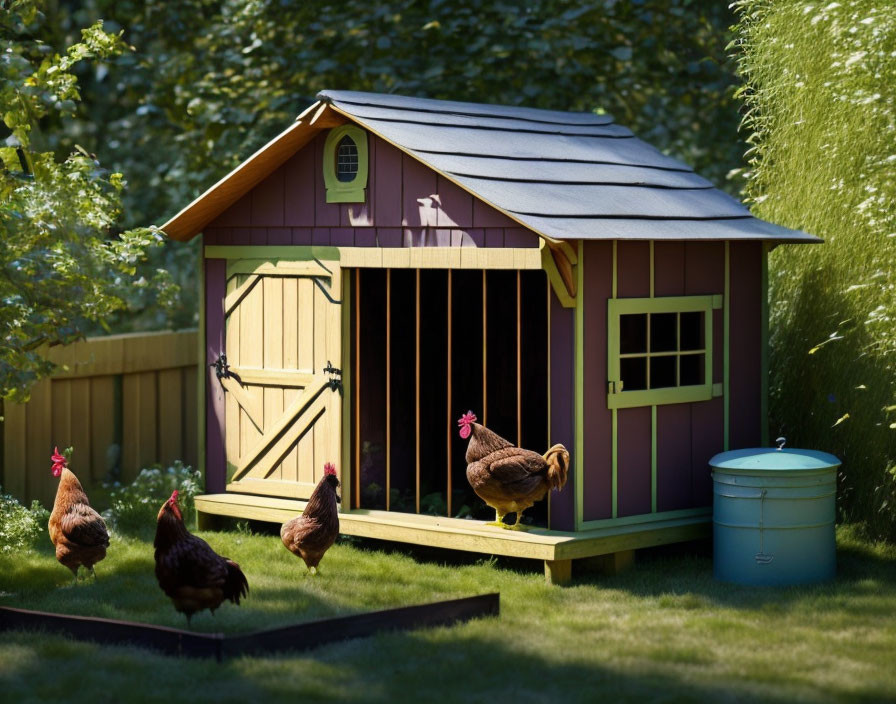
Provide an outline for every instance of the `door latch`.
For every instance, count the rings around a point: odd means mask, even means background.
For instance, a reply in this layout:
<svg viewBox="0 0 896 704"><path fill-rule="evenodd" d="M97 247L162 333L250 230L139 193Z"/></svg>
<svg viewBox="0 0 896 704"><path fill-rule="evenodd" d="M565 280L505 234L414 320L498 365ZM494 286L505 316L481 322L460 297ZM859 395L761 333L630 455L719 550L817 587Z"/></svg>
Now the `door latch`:
<svg viewBox="0 0 896 704"><path fill-rule="evenodd" d="M323 369L324 373L328 375L328 385L331 390L337 391L341 394L343 393L342 374L342 370L332 366L331 362L328 359L327 366Z"/></svg>
<svg viewBox="0 0 896 704"><path fill-rule="evenodd" d="M227 362L226 353L222 352L216 361L209 365L209 366L214 368L217 379L221 380L230 376L229 366Z"/></svg>

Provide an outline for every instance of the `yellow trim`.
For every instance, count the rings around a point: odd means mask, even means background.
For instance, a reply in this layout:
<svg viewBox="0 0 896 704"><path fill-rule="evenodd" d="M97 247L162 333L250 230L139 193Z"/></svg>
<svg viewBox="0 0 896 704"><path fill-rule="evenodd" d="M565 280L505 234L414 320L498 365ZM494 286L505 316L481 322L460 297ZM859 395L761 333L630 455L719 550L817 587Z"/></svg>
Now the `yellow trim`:
<svg viewBox="0 0 896 704"><path fill-rule="evenodd" d="M368 182L369 162L368 155L367 132L354 124L345 124L330 130L324 144L322 169L326 190L326 203L354 203L366 201L365 192ZM339 181L336 170L336 150L340 142L344 137L348 137L355 143L358 153L358 170L354 179L349 182Z"/></svg>
<svg viewBox="0 0 896 704"><path fill-rule="evenodd" d="M198 259L199 269L199 300L198 347L197 400L198 407L197 420L197 468L201 473L204 482L206 480L207 448L206 434L207 430L206 424L207 408L207 385L208 369L206 365L207 344L206 315L206 285L205 262L202 256L202 244L204 236L200 234Z"/></svg>

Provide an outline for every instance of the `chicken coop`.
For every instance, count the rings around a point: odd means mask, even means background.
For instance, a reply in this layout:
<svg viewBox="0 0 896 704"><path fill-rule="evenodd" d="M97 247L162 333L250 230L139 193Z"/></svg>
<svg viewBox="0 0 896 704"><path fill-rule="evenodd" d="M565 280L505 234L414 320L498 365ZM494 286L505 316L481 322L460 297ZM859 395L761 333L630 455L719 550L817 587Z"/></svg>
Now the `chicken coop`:
<svg viewBox="0 0 896 704"><path fill-rule="evenodd" d="M569 576L572 560L705 536L710 530L712 493L709 459L720 451L766 443L766 255L778 244L816 242L818 238L756 219L743 206L681 163L661 153L603 114L563 112L326 90L292 125L162 226L169 236L181 242L202 235L202 388L200 441L207 494L196 499L200 515L282 521L297 515L330 461L339 467L342 533L545 561L547 577L561 581ZM508 531L483 523L492 514L470 489L465 477L465 442L457 434L456 419L468 410L511 443L540 452L562 442L572 455L568 484L525 514L534 522L528 531Z"/></svg>

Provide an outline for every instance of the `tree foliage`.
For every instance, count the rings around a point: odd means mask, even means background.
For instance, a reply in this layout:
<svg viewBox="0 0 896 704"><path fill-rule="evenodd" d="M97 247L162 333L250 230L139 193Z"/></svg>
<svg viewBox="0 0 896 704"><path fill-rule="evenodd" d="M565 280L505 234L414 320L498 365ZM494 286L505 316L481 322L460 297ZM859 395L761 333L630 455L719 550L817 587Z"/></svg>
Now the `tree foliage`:
<svg viewBox="0 0 896 704"><path fill-rule="evenodd" d="M735 79L725 48L731 15L724 3L658 0L620 1L551 0L523 3L477 0L404 0L289 3L276 0L181 0L175 4L140 0L90 0L73 16L61 7L55 23L64 31L102 16L110 26L120 26L136 51L121 56L103 72L84 77L84 119L91 148L143 187L128 200L129 224L160 223L282 129L324 89L351 89L569 110L606 110L645 139L683 159L719 182L740 162L737 106L730 89Z"/></svg>
<svg viewBox="0 0 896 704"><path fill-rule="evenodd" d="M746 84L741 93L749 109L745 120L751 146L746 189L758 216L822 236L826 243L819 246L779 247L770 259L773 431L787 434L790 444L827 449L843 459L839 503L846 519L867 521L874 534L896 537L896 271L896 92L896 5L870 0L839 4L789 0L773 3L762 0L743 0L737 4L740 70Z"/></svg>
<svg viewBox="0 0 896 704"><path fill-rule="evenodd" d="M101 323L115 311L126 307L131 287L154 288L170 296L167 273L159 270L152 285L144 278L134 280L133 276L148 247L162 243L162 236L153 228L134 229L115 237L107 237L120 211L120 194L124 185L121 175L104 170L82 147L60 160L46 148L39 125L51 116L61 120L75 111L80 97L73 68L90 58L109 58L124 49L120 37L105 32L99 22L82 31L81 39L60 55L34 36L43 18L32 0L16 0L0 17L0 27L6 40L4 53L0 57L0 110L8 135L0 148L0 310L0 398L25 399L33 382L51 371L51 365L39 352L43 345L69 342L82 336L90 321Z"/></svg>

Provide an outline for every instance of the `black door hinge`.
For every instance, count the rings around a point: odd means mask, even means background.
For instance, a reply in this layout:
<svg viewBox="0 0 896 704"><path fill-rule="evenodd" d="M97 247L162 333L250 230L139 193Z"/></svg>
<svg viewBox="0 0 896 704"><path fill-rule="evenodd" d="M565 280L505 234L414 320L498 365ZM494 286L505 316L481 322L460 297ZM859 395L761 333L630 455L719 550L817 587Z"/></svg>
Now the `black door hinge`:
<svg viewBox="0 0 896 704"><path fill-rule="evenodd" d="M221 380L230 376L229 366L227 360L226 353L222 352L216 361L209 365L210 367L214 367L217 379Z"/></svg>
<svg viewBox="0 0 896 704"><path fill-rule="evenodd" d="M332 366L331 362L328 360L327 365L323 371L330 377L328 380L328 385L331 390L339 391L340 395L343 393L342 370Z"/></svg>

